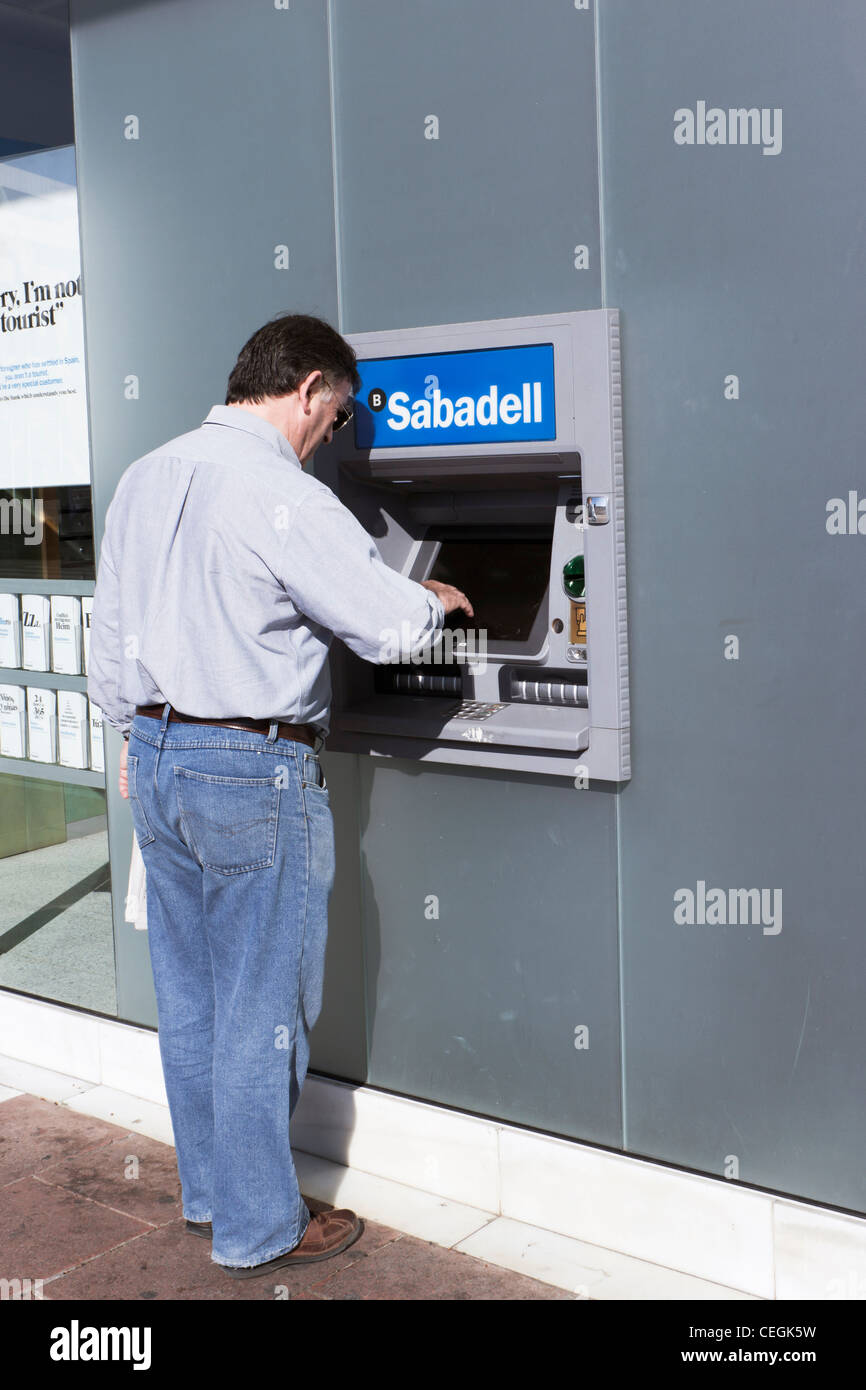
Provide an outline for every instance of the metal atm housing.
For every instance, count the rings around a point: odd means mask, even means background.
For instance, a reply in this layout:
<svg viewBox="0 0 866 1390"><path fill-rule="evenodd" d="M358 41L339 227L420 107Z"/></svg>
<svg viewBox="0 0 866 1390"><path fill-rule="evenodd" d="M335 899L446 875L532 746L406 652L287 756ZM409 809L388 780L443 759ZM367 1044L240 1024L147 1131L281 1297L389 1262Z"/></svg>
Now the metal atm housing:
<svg viewBox="0 0 866 1390"><path fill-rule="evenodd" d="M619 324L617 310L592 311L351 335L363 383L357 395L355 420L317 460L316 474L336 492L374 539L386 564L415 580L440 579L461 587L475 607L475 616L450 614L442 641L421 661L402 661L391 651L379 666L362 660L336 640L331 652L332 720L327 748L375 755L562 775L583 786L594 780L621 781L630 777ZM467 429L438 428L421 402L427 398L440 424L458 400L462 382L471 377L483 400ZM518 373L507 395L496 378Z"/></svg>

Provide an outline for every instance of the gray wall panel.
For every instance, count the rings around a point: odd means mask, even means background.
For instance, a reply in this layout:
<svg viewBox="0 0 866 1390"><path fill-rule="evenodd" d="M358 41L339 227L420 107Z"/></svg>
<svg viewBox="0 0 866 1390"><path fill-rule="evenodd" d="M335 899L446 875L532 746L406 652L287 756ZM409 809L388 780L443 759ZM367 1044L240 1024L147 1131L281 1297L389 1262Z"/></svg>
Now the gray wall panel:
<svg viewBox="0 0 866 1390"><path fill-rule="evenodd" d="M381 762L361 758L361 804L365 937L370 1045L370 1081L376 1085L529 1125L614 1146L620 1144L620 1074L615 896L616 843L613 793L578 791L560 779L417 767L401 760ZM587 1028L577 1048L575 1028Z"/></svg>
<svg viewBox="0 0 866 1390"><path fill-rule="evenodd" d="M728 1155L738 1157L740 1179L862 1210L866 1197L860 1160L865 1130L860 1097L866 1025L854 982L862 970L862 737L859 715L866 665L860 641L864 614L861 539L826 534L826 501L864 482L857 446L866 423L862 388L864 261L861 131L866 101L852 52L862 52L866 31L862 8L846 3L828 15L805 3L731 4L709 11L681 0L650 9L610 0L602 7L601 62L607 301L623 313L634 777L622 795L621 848L627 1148L722 1175ZM775 156L751 146L677 146L673 112L702 98L710 105L783 108L782 150ZM673 894L700 881L709 887L781 889L782 931L766 936L761 925L676 925ZM740 375L740 400L724 400L725 374ZM740 636L740 660L724 660L725 635Z"/></svg>
<svg viewBox="0 0 866 1390"><path fill-rule="evenodd" d="M280 311L301 309L336 318L327 15L319 0L296 0L289 11L244 6L242 16L234 0L185 0L181 3L150 5L72 0L72 26L82 241L86 276L86 316L95 493L103 511L127 462L173 435L198 426L212 405L224 399L226 379L241 345L256 328ZM127 373L140 377L140 399L123 398ZM140 139L124 139L125 117L138 116ZM276 245L289 246L289 269L274 268Z"/></svg>
<svg viewBox="0 0 866 1390"><path fill-rule="evenodd" d="M322 1010L311 1039L311 1066L315 1071L362 1083L367 1075L367 1025L364 989L364 952L359 835L360 761L356 756L325 751L320 755L327 782L334 823L335 861L335 881L330 903Z"/></svg>
<svg viewBox="0 0 866 1390"><path fill-rule="evenodd" d="M412 0L335 0L334 44L343 286L344 328L351 332L597 307L600 289L593 16L554 0ZM589 268L574 269L574 247L588 246ZM425 121L430 114L439 118L439 139L425 139Z"/></svg>
<svg viewBox="0 0 866 1390"><path fill-rule="evenodd" d="M469 773L361 760L361 834L371 1080L372 1084L612 1145L621 1143L614 797L608 792L577 792L552 780ZM333 28L343 327L352 331L598 306L600 294L593 16L548 0L531 6L482 0L405 4L392 0L336 0ZM440 896L440 920L423 915L427 893ZM589 269L575 270L573 247L589 246ZM439 140L425 140L425 117L439 116ZM590 1048L576 1050L574 1028L588 1025Z"/></svg>

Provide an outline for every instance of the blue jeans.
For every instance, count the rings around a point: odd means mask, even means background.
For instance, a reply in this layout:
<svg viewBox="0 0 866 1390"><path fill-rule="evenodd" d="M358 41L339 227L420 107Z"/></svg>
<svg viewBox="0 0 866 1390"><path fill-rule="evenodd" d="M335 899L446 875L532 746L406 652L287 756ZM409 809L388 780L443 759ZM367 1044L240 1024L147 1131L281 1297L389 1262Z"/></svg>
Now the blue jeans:
<svg viewBox="0 0 866 1390"><path fill-rule="evenodd" d="M319 759L308 745L261 732L168 721L168 704L161 719L135 715L128 748L129 804L146 871L148 939L158 1010L159 1045L174 1135L185 1218L213 1224L212 1260L232 1268L260 1264L297 1246L311 1218L299 1190L289 1139L289 1124L305 1078L309 1059L309 1035L321 1006L329 897L334 877L333 819Z"/></svg>

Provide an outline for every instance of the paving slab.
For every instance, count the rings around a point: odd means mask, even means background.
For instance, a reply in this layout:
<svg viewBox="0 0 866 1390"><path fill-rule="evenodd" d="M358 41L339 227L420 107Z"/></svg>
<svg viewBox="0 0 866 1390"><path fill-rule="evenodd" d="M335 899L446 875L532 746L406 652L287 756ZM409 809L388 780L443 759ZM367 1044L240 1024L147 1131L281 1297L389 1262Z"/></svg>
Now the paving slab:
<svg viewBox="0 0 866 1390"><path fill-rule="evenodd" d="M329 1300L389 1300L393 1301L478 1300L577 1300L573 1294L527 1277L507 1271L478 1259L405 1235L345 1269L333 1271L327 1279L314 1285L310 1291Z"/></svg>
<svg viewBox="0 0 866 1390"><path fill-rule="evenodd" d="M356 1207L365 1224L361 1237L349 1249L325 1261L279 1271L263 1278L233 1280L212 1260L210 1241L189 1232L183 1219L175 1153L172 1146L62 1105L25 1094L4 1100L0 1109L0 1246L4 1279L40 1280L45 1301L305 1301L569 1299L572 1293L401 1231L366 1216L360 1201ZM336 1204L304 1194L311 1212L330 1210Z"/></svg>
<svg viewBox="0 0 866 1390"><path fill-rule="evenodd" d="M42 1181L73 1192L158 1227L182 1217L181 1192L174 1149L140 1134L115 1131L111 1139L58 1162L45 1164L38 1172Z"/></svg>
<svg viewBox="0 0 866 1390"><path fill-rule="evenodd" d="M5 1185L0 1191L0 1250L2 1254L2 1276L6 1278L38 1278L45 1281L62 1272L90 1261L152 1229L142 1222L30 1176Z"/></svg>
<svg viewBox="0 0 866 1390"><path fill-rule="evenodd" d="M38 1172L43 1168L108 1142L117 1136L117 1127L99 1118L79 1114L63 1106L28 1095L23 1095L4 1101L0 1113L0 1187L19 1178Z"/></svg>

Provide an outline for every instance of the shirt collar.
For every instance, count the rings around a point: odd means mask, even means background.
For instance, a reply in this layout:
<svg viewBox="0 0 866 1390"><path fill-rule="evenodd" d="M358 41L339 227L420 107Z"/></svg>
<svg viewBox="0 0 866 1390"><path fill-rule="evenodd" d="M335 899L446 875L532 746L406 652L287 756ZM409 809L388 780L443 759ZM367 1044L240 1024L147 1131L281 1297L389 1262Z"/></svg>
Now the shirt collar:
<svg viewBox="0 0 866 1390"><path fill-rule="evenodd" d="M289 441L275 426L249 410L236 406L214 405L202 425L215 425L237 429L256 436L301 469L302 465Z"/></svg>

